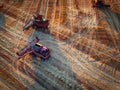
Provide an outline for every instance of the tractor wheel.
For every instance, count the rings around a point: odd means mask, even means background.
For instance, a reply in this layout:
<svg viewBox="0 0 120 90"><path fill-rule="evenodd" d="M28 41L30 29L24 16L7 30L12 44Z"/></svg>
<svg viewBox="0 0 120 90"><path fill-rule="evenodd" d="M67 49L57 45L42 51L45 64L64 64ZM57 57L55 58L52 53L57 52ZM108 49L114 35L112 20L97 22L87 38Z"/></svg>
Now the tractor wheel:
<svg viewBox="0 0 120 90"><path fill-rule="evenodd" d="M37 56L33 53L31 53L32 58L33 57L35 57Z"/></svg>
<svg viewBox="0 0 120 90"><path fill-rule="evenodd" d="M45 61L45 59L41 57L41 61Z"/></svg>
<svg viewBox="0 0 120 90"><path fill-rule="evenodd" d="M44 32L45 30L44 26L43 28L42 26L41 31Z"/></svg>
<svg viewBox="0 0 120 90"><path fill-rule="evenodd" d="M38 26L32 26L34 30L35 29L36 31L37 27Z"/></svg>

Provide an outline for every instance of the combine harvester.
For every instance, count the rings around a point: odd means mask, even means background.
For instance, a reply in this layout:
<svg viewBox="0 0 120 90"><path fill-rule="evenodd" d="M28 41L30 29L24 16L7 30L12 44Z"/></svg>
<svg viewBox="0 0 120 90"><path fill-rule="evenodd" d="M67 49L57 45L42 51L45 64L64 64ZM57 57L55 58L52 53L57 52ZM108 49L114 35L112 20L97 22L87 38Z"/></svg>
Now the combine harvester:
<svg viewBox="0 0 120 90"><path fill-rule="evenodd" d="M39 38L37 37L31 42L30 42L28 46L23 49L19 52L17 52L17 55L20 57L22 57L28 54L31 54L37 57L40 57L42 59L40 60L45 60L49 58L50 56L50 51L47 47L42 45L43 44L37 43L39 42Z"/></svg>
<svg viewBox="0 0 120 90"><path fill-rule="evenodd" d="M106 4L102 1L104 0L94 0L94 1L93 7L97 7L100 8L105 7L109 7L111 6Z"/></svg>
<svg viewBox="0 0 120 90"><path fill-rule="evenodd" d="M107 17L106 20L111 26L113 30L118 31L116 32L120 34L120 30L119 19L118 15L109 8L103 8L106 7L110 7L110 5L105 4L103 0L95 0L93 1L94 5L93 3L93 8L96 7L100 9L104 14L106 14ZM117 36L117 38L118 38L118 37Z"/></svg>
<svg viewBox="0 0 120 90"><path fill-rule="evenodd" d="M43 16L38 14L37 16L33 16L31 20L30 18L30 22L29 20L26 25L23 27L23 31L29 29L31 27L34 29L42 29L43 31L48 30L49 22L49 20L43 18Z"/></svg>

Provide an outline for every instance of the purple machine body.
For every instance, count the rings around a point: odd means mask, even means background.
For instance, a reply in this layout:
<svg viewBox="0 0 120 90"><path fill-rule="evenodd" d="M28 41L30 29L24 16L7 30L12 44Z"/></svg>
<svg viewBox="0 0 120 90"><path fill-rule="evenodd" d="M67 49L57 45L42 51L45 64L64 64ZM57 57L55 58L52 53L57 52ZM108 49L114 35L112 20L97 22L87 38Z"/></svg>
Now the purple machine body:
<svg viewBox="0 0 120 90"><path fill-rule="evenodd" d="M48 29L49 24L49 20L41 20L31 19L23 28L23 30L26 30L30 28L31 27L35 29L40 28Z"/></svg>
<svg viewBox="0 0 120 90"><path fill-rule="evenodd" d="M48 59L50 56L50 51L47 47L42 45L37 42L39 42L39 38L36 37L31 43L30 41L30 44L19 52L17 52L17 55L20 57L26 56L25 55L30 53L35 55L35 56L39 57L44 60Z"/></svg>

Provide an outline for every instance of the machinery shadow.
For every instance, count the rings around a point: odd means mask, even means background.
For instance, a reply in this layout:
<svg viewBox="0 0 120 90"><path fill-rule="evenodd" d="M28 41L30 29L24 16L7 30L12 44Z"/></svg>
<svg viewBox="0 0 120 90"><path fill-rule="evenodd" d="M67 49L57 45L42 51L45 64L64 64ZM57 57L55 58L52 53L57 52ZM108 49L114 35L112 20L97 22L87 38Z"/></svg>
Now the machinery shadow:
<svg viewBox="0 0 120 90"><path fill-rule="evenodd" d="M0 13L0 27L4 27L5 25L5 17L3 13Z"/></svg>
<svg viewBox="0 0 120 90"><path fill-rule="evenodd" d="M75 73L73 72L71 64L70 65L68 56L66 56L62 50L61 45L63 46L61 42L55 39L52 35L43 33L41 31L35 30L30 36L28 39L28 41L32 41L36 36L41 40L38 42L44 45L50 49L51 53L51 57L49 59L42 61L44 60L40 60L40 58L33 56L30 55L32 60L30 64L33 66L31 66L33 70L27 69L27 68L25 69L29 77L31 77L34 81L31 85L30 87L35 87L40 90L70 90L74 90L78 88L80 89L83 87L79 86L82 84L77 80Z"/></svg>

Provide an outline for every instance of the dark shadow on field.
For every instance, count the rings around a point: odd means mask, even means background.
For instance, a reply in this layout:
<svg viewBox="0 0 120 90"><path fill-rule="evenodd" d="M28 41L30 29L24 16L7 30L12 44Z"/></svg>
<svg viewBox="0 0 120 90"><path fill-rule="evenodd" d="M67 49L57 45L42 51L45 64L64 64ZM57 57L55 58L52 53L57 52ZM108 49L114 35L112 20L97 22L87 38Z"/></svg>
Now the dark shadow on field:
<svg viewBox="0 0 120 90"><path fill-rule="evenodd" d="M44 90L74 90L78 88L81 89L83 88L81 87L79 82L78 82L70 64L63 52L62 53L60 46L59 48L60 42L61 41L56 40L51 34L47 34L40 32L42 31L36 30L35 30L29 38L28 42L29 41L32 41L36 36L39 37L40 41L38 42L44 45L50 49L51 53L51 57L48 59L44 61L40 60L40 58L34 56L30 56L32 57L32 63L31 63L34 70L26 70L29 72L27 72L31 78L35 80L35 82L30 86L32 87L36 87L37 89Z"/></svg>
<svg viewBox="0 0 120 90"><path fill-rule="evenodd" d="M4 27L5 25L5 17L3 13L0 13L0 27Z"/></svg>
<svg viewBox="0 0 120 90"><path fill-rule="evenodd" d="M99 8L99 10L100 10L105 14L106 14L107 17L106 18L107 21L111 26L113 30L118 32L120 35L120 29L119 31L120 27L120 24L119 26L120 21L118 15L109 8L104 8L106 7L102 8Z"/></svg>

